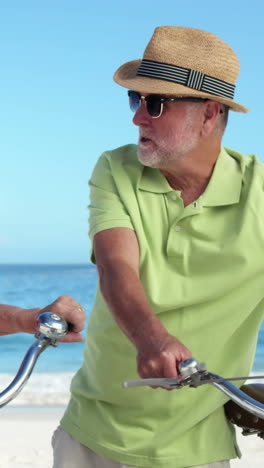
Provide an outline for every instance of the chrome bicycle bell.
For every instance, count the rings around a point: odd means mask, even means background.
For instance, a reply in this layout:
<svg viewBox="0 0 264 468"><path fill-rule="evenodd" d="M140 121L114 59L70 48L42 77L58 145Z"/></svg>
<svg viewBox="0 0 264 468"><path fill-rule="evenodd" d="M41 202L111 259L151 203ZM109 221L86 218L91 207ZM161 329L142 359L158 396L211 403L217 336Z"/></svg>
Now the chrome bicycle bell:
<svg viewBox="0 0 264 468"><path fill-rule="evenodd" d="M37 332L44 336L53 340L57 340L61 339L66 335L68 331L68 327L67 322L55 313L48 312L44 312L37 317L36 322L36 328Z"/></svg>
<svg viewBox="0 0 264 468"><path fill-rule="evenodd" d="M188 377L199 372L205 372L206 370L206 366L204 363L200 363L196 360L192 358L190 358L182 361L178 366L180 374L184 377Z"/></svg>

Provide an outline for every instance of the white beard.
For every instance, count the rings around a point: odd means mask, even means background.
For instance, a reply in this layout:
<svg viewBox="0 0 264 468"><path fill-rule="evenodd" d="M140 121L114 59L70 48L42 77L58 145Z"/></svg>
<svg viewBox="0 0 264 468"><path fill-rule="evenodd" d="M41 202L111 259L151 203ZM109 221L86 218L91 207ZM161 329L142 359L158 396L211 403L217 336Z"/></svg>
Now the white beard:
<svg viewBox="0 0 264 468"><path fill-rule="evenodd" d="M174 163L178 160L182 159L188 153L189 153L195 149L199 143L200 137L193 125L194 117L193 109L190 107L186 116L184 125L180 130L177 135L173 130L166 135L163 139L157 140L149 135L151 142L145 145L139 141L137 153L139 161L144 165L150 167L164 169L170 167L171 163ZM148 133L146 130L142 130L143 137L148 138Z"/></svg>

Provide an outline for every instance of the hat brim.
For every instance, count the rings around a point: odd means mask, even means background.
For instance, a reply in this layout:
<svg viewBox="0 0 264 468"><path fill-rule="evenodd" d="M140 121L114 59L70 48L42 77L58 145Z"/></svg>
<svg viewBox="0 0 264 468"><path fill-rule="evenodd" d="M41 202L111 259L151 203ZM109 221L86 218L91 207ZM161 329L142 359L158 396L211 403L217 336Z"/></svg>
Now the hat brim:
<svg viewBox="0 0 264 468"><path fill-rule="evenodd" d="M162 94L184 97L197 97L214 100L226 105L232 110L238 112L246 113L250 110L242 105L230 99L199 91L174 82L148 77L140 76L136 75L142 60L134 60L126 63L120 67L118 69L115 73L113 78L116 83L128 89L131 89L138 92L146 94Z"/></svg>

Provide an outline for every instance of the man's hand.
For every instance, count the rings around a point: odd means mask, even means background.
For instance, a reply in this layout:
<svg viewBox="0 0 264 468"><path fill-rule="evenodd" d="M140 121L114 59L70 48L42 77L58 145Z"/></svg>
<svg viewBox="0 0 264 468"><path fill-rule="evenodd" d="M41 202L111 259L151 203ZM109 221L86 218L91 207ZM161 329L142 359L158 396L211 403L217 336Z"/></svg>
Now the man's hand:
<svg viewBox="0 0 264 468"><path fill-rule="evenodd" d="M70 296L65 295L58 298L51 304L47 306L40 310L38 315L44 312L52 312L57 314L63 318L70 326L70 330L67 334L61 341L64 342L79 342L84 340L84 337L79 333L84 329L85 312L84 308Z"/></svg>
<svg viewBox="0 0 264 468"><path fill-rule="evenodd" d="M137 361L137 370L141 378L173 378L178 376L178 364L185 359L192 357L192 353L175 337L167 333L163 339L156 343L151 340L151 344L146 341L146 344L138 350Z"/></svg>
<svg viewBox="0 0 264 468"><path fill-rule="evenodd" d="M70 330L67 334L61 341L64 342L80 342L84 340L84 337L79 333L84 329L85 312L84 308L70 296L65 295L58 298L55 301L41 309L37 308L24 310L25 311L21 310L19 319L21 323L21 330L30 333L36 333L35 324L36 319L42 312L52 312L57 314L63 318L70 326Z"/></svg>
<svg viewBox="0 0 264 468"><path fill-rule="evenodd" d="M85 311L81 305L70 296L65 295L58 298L53 302L43 308L38 308L26 309L11 305L4 304L0 304L0 336L5 335L24 332L25 333L36 333L36 320L39 315L44 312L52 312L61 316L70 326L70 332L60 341L67 342L79 342L84 340L83 336L79 333L84 329Z"/></svg>

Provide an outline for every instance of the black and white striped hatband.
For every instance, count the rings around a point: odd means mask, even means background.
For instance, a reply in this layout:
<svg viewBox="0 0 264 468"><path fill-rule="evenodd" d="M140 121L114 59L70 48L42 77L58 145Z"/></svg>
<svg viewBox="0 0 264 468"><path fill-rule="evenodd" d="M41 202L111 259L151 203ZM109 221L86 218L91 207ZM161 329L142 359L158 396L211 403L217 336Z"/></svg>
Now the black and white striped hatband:
<svg viewBox="0 0 264 468"><path fill-rule="evenodd" d="M233 100L235 91L235 85L226 82L198 71L187 68L180 67L175 65L149 60L143 59L137 73L138 76L142 76L152 78L168 81L180 84L190 88L217 96Z"/></svg>

